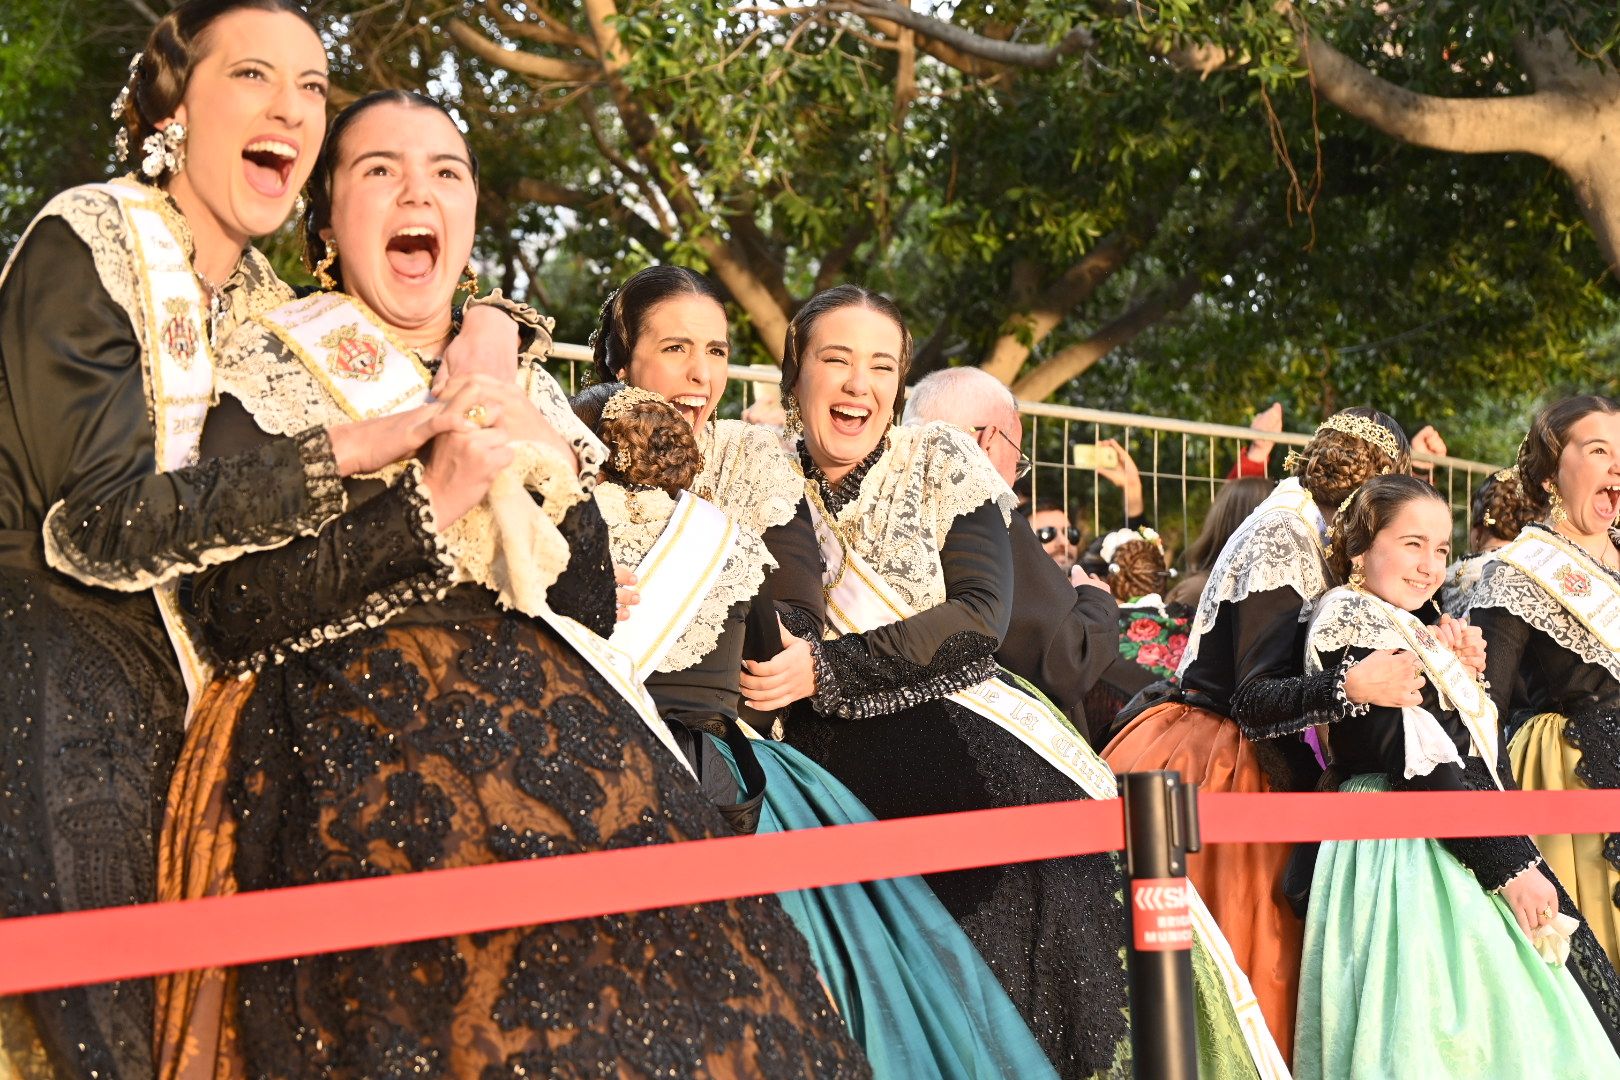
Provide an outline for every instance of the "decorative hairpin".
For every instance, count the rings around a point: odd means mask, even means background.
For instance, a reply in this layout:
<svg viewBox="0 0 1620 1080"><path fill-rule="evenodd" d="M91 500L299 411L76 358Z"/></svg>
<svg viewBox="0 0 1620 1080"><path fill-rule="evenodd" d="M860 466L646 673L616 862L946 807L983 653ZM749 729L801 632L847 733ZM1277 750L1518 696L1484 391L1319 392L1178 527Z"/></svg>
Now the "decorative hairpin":
<svg viewBox="0 0 1620 1080"><path fill-rule="evenodd" d="M1327 537L1326 554L1331 557L1339 535L1339 523L1359 492L1359 487L1350 492L1340 504L1335 513L1333 520L1329 525L1327 531Z"/></svg>
<svg viewBox="0 0 1620 1080"><path fill-rule="evenodd" d="M1500 470L1493 474L1493 480L1500 483L1518 482L1520 475L1520 471L1517 464Z"/></svg>
<svg viewBox="0 0 1620 1080"><path fill-rule="evenodd" d="M1376 446L1392 458L1399 458L1400 452L1394 433L1375 420L1366 417L1344 413L1338 413L1331 416L1317 427L1316 434L1331 430L1350 435Z"/></svg>
<svg viewBox="0 0 1620 1080"><path fill-rule="evenodd" d="M117 160L121 163L128 158L128 130L123 121L132 94L132 90L138 67L145 53L137 51L132 57L128 67L128 77L113 101L110 111L110 118L118 124L118 129L114 139Z"/></svg>
<svg viewBox="0 0 1620 1080"><path fill-rule="evenodd" d="M1286 454L1283 463L1283 469L1284 473L1292 474L1304 460L1303 456L1297 449L1290 449Z"/></svg>
<svg viewBox="0 0 1620 1080"><path fill-rule="evenodd" d="M640 403L655 403L673 409L668 400L655 392L637 386L627 386L614 394L603 406L601 418L604 422L618 419Z"/></svg>

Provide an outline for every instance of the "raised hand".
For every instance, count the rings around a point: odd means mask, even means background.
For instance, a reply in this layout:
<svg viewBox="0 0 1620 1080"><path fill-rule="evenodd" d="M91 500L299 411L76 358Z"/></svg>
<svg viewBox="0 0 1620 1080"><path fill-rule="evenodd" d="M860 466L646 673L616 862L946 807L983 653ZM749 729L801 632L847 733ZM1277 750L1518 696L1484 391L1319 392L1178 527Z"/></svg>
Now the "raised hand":
<svg viewBox="0 0 1620 1080"><path fill-rule="evenodd" d="M1421 705L1424 682L1420 660L1407 650L1386 649L1375 652L1350 667L1345 677L1344 690L1346 696L1352 703L1394 708Z"/></svg>

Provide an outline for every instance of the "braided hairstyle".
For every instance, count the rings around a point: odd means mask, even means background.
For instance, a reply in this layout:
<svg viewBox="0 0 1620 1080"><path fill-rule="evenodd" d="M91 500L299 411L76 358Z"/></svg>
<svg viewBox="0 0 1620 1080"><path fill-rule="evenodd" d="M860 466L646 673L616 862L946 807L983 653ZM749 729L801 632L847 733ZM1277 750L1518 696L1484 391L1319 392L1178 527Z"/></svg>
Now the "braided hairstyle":
<svg viewBox="0 0 1620 1080"><path fill-rule="evenodd" d="M1162 592L1169 574L1164 552L1159 544L1146 540L1134 540L1122 543L1114 553L1108 576L1111 589L1116 599L1125 602L1150 594Z"/></svg>
<svg viewBox="0 0 1620 1080"><path fill-rule="evenodd" d="M725 310L725 297L717 285L703 274L678 265L653 265L633 274L602 303L597 327L590 336L593 366L592 376L595 382L608 383L625 378L636 345L651 311L663 302L684 295L705 296Z"/></svg>
<svg viewBox="0 0 1620 1080"><path fill-rule="evenodd" d="M1358 406L1339 411L1335 416L1356 417L1375 422L1393 435L1398 452L1393 456L1375 443L1346 432L1330 428L1319 428L1311 440L1296 457L1292 472L1321 507L1336 507L1372 476L1410 472L1410 443L1400 426L1393 418L1371 407Z"/></svg>
<svg viewBox="0 0 1620 1080"><path fill-rule="evenodd" d="M1550 485L1556 482L1559 462L1571 428L1583 418L1594 413L1609 414L1620 413L1620 403L1602 395L1577 395L1553 403L1538 412L1525 439L1519 448L1517 466L1522 492L1538 518L1546 515L1550 507Z"/></svg>
<svg viewBox="0 0 1620 1080"><path fill-rule="evenodd" d="M1535 506L1527 496L1520 482L1517 470L1509 469L1487 477L1476 489L1472 496L1470 510L1470 547L1475 551L1483 551L1491 539L1507 542L1516 538L1522 529L1540 516Z"/></svg>
<svg viewBox="0 0 1620 1080"><path fill-rule="evenodd" d="M1377 534L1391 523L1404 505L1416 499L1433 499L1450 508L1442 495L1428 481L1403 473L1374 475L1357 489L1335 519L1332 544L1328 564L1339 581L1349 581L1353 559L1362 555L1371 547Z"/></svg>
<svg viewBox="0 0 1620 1080"><path fill-rule="evenodd" d="M609 418L602 417L608 403L623 388L622 384L597 384L572 400L575 413L593 429L610 453L603 471L609 480L631 486L661 489L672 496L691 485L704 463L691 427L671 404L655 400L640 400L616 407Z"/></svg>
<svg viewBox="0 0 1620 1080"><path fill-rule="evenodd" d="M293 0L187 0L163 16L152 28L138 61L133 65L127 87L128 93L120 96L115 120L123 129L121 147L139 148L147 138L158 131L158 125L173 118L184 99L194 68L208 54L210 29L221 17L243 10L293 14L319 35L319 29L304 8ZM137 171L139 179L160 184L167 174L151 179Z"/></svg>

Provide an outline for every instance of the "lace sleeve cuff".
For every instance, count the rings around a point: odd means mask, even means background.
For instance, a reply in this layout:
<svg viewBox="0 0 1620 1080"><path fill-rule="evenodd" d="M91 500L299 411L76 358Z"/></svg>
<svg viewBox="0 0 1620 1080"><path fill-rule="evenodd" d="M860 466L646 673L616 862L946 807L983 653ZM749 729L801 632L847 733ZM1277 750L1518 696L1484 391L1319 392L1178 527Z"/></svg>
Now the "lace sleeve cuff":
<svg viewBox="0 0 1620 1080"><path fill-rule="evenodd" d="M1232 716L1246 737L1256 741L1298 734L1310 728L1365 714L1371 706L1353 704L1345 695L1343 687L1350 660L1348 656L1337 668L1312 675L1272 679L1256 679L1239 689L1232 698Z"/></svg>
<svg viewBox="0 0 1620 1080"><path fill-rule="evenodd" d="M319 426L305 430L294 437L303 467L305 485L310 507L309 517L323 523L341 514L346 507L346 497L327 427Z"/></svg>
<svg viewBox="0 0 1620 1080"><path fill-rule="evenodd" d="M1542 864L1543 859L1530 840L1525 837L1499 838L1500 844L1496 849L1505 857L1494 860L1470 858L1457 850L1461 848L1491 844L1489 840L1448 841L1448 846L1475 875L1486 892L1497 893L1522 872ZM1519 843L1513 841L1519 841L1530 847L1527 853Z"/></svg>
<svg viewBox="0 0 1620 1080"><path fill-rule="evenodd" d="M814 702L819 712L845 719L860 719L891 714L966 689L994 676L999 671L993 656L996 640L964 630L944 640L927 666L917 666L898 656L871 657L863 635L850 635L815 646L817 685Z"/></svg>
<svg viewBox="0 0 1620 1080"><path fill-rule="evenodd" d="M535 358L542 358L550 353L553 341L551 332L555 322L528 304L506 297L498 287L485 295L468 299L463 305L463 311L474 307L485 306L501 311L519 325L524 355Z"/></svg>

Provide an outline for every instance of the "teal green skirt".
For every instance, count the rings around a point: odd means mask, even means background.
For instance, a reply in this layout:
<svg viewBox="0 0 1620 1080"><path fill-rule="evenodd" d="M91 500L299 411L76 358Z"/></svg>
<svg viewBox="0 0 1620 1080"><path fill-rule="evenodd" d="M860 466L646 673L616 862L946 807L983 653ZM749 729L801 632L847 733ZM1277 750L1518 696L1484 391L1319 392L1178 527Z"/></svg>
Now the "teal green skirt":
<svg viewBox="0 0 1620 1080"><path fill-rule="evenodd" d="M850 1031L868 1054L876 1080L1056 1080L1056 1073L996 978L944 907L919 877L903 877L778 894L782 905L805 938ZM753 746L768 781L759 829L761 833L874 821L873 815L833 776L787 744L758 740Z"/></svg>
<svg viewBox="0 0 1620 1080"><path fill-rule="evenodd" d="M1501 899L1484 891L1471 873L1436 840L1414 839L1322 843L1313 880L1305 937L1293 1066L1296 1078L1418 1078L1620 1077L1620 1061L1571 973L1542 961ZM1341 791L1388 791L1383 775L1350 778Z"/></svg>

